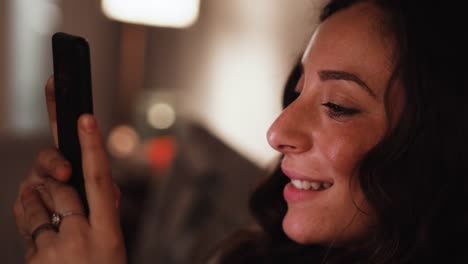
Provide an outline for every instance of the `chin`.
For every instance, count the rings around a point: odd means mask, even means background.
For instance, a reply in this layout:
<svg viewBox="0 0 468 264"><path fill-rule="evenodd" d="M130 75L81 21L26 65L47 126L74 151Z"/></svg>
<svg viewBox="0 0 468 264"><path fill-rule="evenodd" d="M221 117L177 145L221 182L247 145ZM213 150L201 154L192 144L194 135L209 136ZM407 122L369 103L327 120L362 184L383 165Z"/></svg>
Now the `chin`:
<svg viewBox="0 0 468 264"><path fill-rule="evenodd" d="M315 215L304 214L302 209L295 210L290 208L286 214L282 222L282 229L289 238L297 243L306 245L307 244L338 246L343 246L357 242L368 236L372 228L367 221L359 217L352 223L340 217L338 221L331 219L320 218Z"/></svg>
<svg viewBox="0 0 468 264"><path fill-rule="evenodd" d="M326 243L326 240L322 234L323 230L319 230L320 225L314 224L312 223L317 222L312 219L305 219L299 215L296 215L288 210L288 211L283 220L282 225L283 230L288 237L289 238L297 243L302 244L319 244Z"/></svg>

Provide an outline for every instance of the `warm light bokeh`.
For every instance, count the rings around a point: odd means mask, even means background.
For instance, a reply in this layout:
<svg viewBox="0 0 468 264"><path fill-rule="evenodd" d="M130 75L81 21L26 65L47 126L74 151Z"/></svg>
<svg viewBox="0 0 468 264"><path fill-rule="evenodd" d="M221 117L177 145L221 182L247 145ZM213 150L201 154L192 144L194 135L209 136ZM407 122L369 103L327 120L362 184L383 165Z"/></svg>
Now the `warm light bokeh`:
<svg viewBox="0 0 468 264"><path fill-rule="evenodd" d="M193 24L197 19L199 11L199 0L172 0L170 1L158 0L102 0L102 9L105 15L112 19L124 22L154 26L169 27L187 27Z"/></svg>

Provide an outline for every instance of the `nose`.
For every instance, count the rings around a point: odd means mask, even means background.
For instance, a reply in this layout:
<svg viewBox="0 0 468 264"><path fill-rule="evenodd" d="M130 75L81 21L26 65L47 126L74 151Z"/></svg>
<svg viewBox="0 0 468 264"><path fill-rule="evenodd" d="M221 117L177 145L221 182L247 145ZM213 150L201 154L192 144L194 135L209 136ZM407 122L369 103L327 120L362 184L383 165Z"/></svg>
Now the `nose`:
<svg viewBox="0 0 468 264"><path fill-rule="evenodd" d="M298 154L309 150L312 146L312 133L307 129L305 120L303 120L302 115L298 112L301 109L294 109L294 102L292 105L288 106L272 124L267 133L267 139L271 147L284 154Z"/></svg>

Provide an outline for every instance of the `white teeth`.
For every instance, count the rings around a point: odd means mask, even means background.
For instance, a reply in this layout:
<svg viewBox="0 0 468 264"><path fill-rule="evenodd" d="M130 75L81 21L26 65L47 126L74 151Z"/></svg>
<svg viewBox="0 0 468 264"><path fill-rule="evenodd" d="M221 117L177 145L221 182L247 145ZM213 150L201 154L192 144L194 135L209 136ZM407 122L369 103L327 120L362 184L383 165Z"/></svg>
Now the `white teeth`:
<svg viewBox="0 0 468 264"><path fill-rule="evenodd" d="M308 190L309 189L310 189L312 183L307 181L302 181L302 189Z"/></svg>
<svg viewBox="0 0 468 264"><path fill-rule="evenodd" d="M291 182L295 188L303 190L308 190L312 189L314 190L327 189L331 187L333 185L332 184L328 182L324 182L308 181L304 181L296 179L292 179Z"/></svg>
<svg viewBox="0 0 468 264"><path fill-rule="evenodd" d="M292 182L292 183L296 188L301 189L302 189L302 184L300 180L296 180L294 179L290 181Z"/></svg>
<svg viewBox="0 0 468 264"><path fill-rule="evenodd" d="M317 190L321 187L322 184L319 182L310 182L310 184L312 188L312 189Z"/></svg>

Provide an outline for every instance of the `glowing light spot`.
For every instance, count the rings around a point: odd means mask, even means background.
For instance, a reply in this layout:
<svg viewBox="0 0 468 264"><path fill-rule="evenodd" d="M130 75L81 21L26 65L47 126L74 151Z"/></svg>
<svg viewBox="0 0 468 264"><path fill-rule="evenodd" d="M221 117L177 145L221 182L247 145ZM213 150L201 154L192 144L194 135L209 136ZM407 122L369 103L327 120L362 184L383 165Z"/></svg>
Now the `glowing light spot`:
<svg viewBox="0 0 468 264"><path fill-rule="evenodd" d="M146 145L146 155L149 162L152 167L156 170L163 170L168 168L171 164L176 154L176 139L172 136L165 136L161 137L155 138L149 141Z"/></svg>
<svg viewBox="0 0 468 264"><path fill-rule="evenodd" d="M149 107L147 114L147 122L153 127L157 129L166 129L170 127L174 124L176 117L175 112L172 106L166 103L155 103Z"/></svg>
<svg viewBox="0 0 468 264"><path fill-rule="evenodd" d="M127 158L133 154L140 143L140 139L137 132L130 126L123 125L114 128L110 133L108 139L108 147L110 154L117 158Z"/></svg>
<svg viewBox="0 0 468 264"><path fill-rule="evenodd" d="M102 0L101 5L104 14L111 19L131 23L141 24L153 26L172 27L182 28L190 26L197 20L199 12L199 0Z"/></svg>

